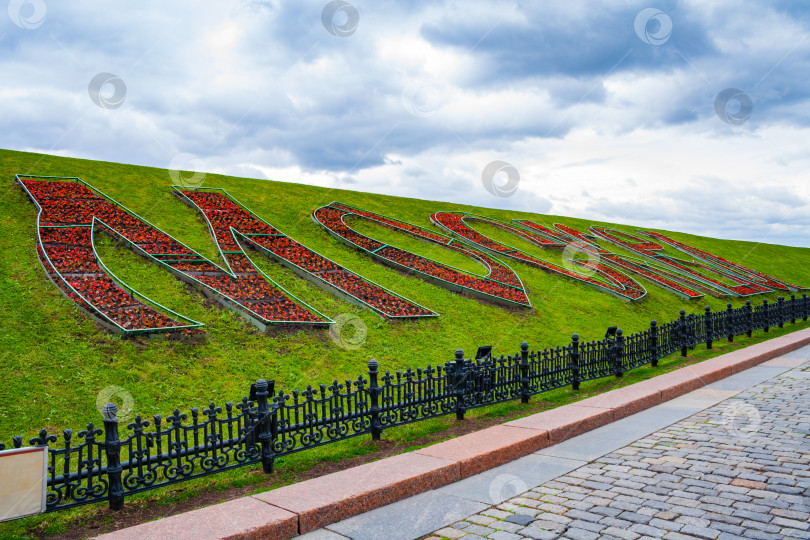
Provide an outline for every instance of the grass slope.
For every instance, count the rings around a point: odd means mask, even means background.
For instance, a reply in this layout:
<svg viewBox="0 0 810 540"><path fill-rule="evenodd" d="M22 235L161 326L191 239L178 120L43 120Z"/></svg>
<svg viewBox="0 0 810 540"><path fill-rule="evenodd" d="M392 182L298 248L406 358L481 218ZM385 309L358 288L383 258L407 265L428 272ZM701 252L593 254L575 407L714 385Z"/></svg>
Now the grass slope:
<svg viewBox="0 0 810 540"><path fill-rule="evenodd" d="M13 183L14 173L80 177L209 258L217 260L216 248L200 216L170 195L170 174L162 169L0 150L0 250L0 375L0 440L9 445L11 435L32 436L43 426L54 432L68 427L79 429L88 422L101 423L95 402L100 391L110 386L122 387L133 396L135 412L144 416L239 399L256 378L273 378L285 390L354 377L365 372L368 359L375 358L388 370L449 362L458 346L471 355L478 345L492 344L498 353L517 352L520 341L527 340L533 348L567 343L574 331L587 340L602 337L607 326L618 325L628 333L647 327L650 320L671 321L682 307L695 313L706 305L723 310L727 301L708 297L691 303L636 277L650 291L643 303L631 304L577 283L550 276L517 262L507 261L523 280L534 309L512 310L467 298L389 269L338 242L308 218L317 206L336 200L431 228L428 215L438 210L459 210L507 221L518 217L549 225L557 221L583 230L590 225L615 225L563 217L542 215L210 174L205 177L205 186L222 187L271 224L325 256L441 314L440 318L411 322L388 323L371 312L338 299L257 254L254 258L265 272L291 292L331 318L343 313L356 313L368 327L368 338L361 348L347 352L333 343L325 329L263 335L235 314L208 303L163 270L128 251L117 249L102 234L100 256L113 272L146 295L172 309L206 324L208 338L200 344L159 340L122 340L97 326L60 294L43 273L35 254L35 207ZM810 249L707 238L662 230L678 240L803 286L810 283ZM355 228L380 240L464 269L480 272L481 266L459 255L361 220ZM498 229L476 225L480 232L555 263L561 263L560 251L542 250ZM318 458L335 459L357 447L342 443L333 450L324 449L290 458L300 468ZM448 424L441 419L402 432L427 433ZM633 232L633 227L615 226L619 230ZM777 294L754 298L777 300Z"/></svg>
<svg viewBox="0 0 810 540"><path fill-rule="evenodd" d="M63 297L46 278L34 255L35 208L12 182L14 173L79 176L206 256L216 259L216 248L199 216L170 195L171 179L167 170L0 150L0 177L5 184L0 203L0 284L0 346L4 384L0 386L0 438L45 427L60 429L98 420L95 403L98 392L109 385L121 386L134 396L136 411L146 416L187 407L238 398L257 377L272 378L285 390L363 373L368 359L375 358L390 370L448 362L457 346L472 354L480 344L493 344L499 352L515 351L524 339L534 347L562 344L576 331L585 339L601 337L606 326L617 324L628 333L648 326L650 319L671 320L682 307L695 312L707 304L720 310L726 301L709 298L690 303L641 279L650 294L641 304L630 304L580 284L554 277L516 262L509 262L527 287L534 310L511 310L464 297L385 267L340 243L311 221L308 214L317 206L337 200L429 227L428 214L440 210L464 210L500 219L527 218L546 224L557 221L585 229L592 221L491 209L209 174L204 185L222 187L279 229L339 263L442 314L441 318L388 324L373 313L333 297L260 256L253 257L270 276L299 297L331 317L348 312L358 314L369 328L367 340L362 348L350 352L335 346L324 329L268 336L260 334L238 316L206 302L160 268L125 250L116 249L102 234L100 254L114 273L153 299L208 326L209 338L201 345L158 340L122 340L101 329ZM674 233L672 237L798 284L810 284L810 249L712 239ZM480 271L477 264L456 254L366 222L358 222L358 229L379 239L462 268ZM559 264L561 252L536 248L501 230L480 226L482 232Z"/></svg>

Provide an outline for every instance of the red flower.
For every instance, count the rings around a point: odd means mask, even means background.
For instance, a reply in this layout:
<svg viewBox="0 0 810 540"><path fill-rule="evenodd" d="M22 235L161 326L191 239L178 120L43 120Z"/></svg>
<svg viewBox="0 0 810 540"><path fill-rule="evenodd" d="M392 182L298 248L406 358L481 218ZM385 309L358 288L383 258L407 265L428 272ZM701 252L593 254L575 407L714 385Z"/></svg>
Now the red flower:
<svg viewBox="0 0 810 540"><path fill-rule="evenodd" d="M236 230L248 242L266 250L276 256L305 270L317 278L352 296L387 317L418 317L436 314L359 276L286 236L277 229L265 223L220 192L188 191L181 192L197 205L207 218L214 232L217 241L223 251L242 251L231 230ZM250 281L250 286L239 277L232 293L243 299L239 302L263 314L269 313L277 317L305 317L304 313L290 301L272 303L272 312L266 311L271 308L266 304L255 304L252 300L243 298L244 294L263 295L270 299L269 284L261 285L257 280L264 281L254 269L245 255L238 253L225 253L225 257L235 272L255 276L256 280ZM285 316L284 309L290 312Z"/></svg>
<svg viewBox="0 0 810 540"><path fill-rule="evenodd" d="M639 284L627 276L598 262L575 260L573 263L588 269L601 276L604 280L599 280L544 261L499 243L482 235L467 225L466 220L473 220L485 223L516 234L537 245L545 247L560 247L560 242L521 230L496 220L452 212L439 212L430 216L432 221L471 243L525 263L548 272L589 284L622 297L634 300L641 298L647 293Z"/></svg>
<svg viewBox="0 0 810 540"><path fill-rule="evenodd" d="M401 221L339 203L333 203L316 210L313 215L319 223L334 234L351 243L375 257L393 262L398 265L464 288L523 305L530 305L519 278L512 270L495 259L481 252L475 251L459 243L455 243L449 238ZM361 217L396 231L402 232L426 241L439 244L477 260L491 269L487 277L471 275L413 253L381 243L351 229L345 222L345 217Z"/></svg>

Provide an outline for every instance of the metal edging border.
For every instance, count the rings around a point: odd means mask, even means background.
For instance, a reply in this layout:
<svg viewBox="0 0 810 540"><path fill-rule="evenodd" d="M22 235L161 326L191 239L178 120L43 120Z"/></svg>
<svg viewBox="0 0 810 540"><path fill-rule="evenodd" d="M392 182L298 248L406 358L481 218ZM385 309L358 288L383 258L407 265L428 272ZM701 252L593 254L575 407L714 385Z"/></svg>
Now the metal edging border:
<svg viewBox="0 0 810 540"><path fill-rule="evenodd" d="M95 313L85 308L67 295L64 288L54 281L54 285L75 305L107 328L124 336L137 335L147 333L166 333L189 328L199 328L205 325L181 315L150 299L124 283L103 264L95 248L93 236L95 217L90 225L90 232L91 248L96 261L99 265L121 289L148 305L156 305L175 316L179 317L185 322L191 322L191 325L140 329L127 329L119 324L75 288L70 283L54 265L43 245L40 233L42 207L20 178L42 178L72 180L84 183L77 177L40 176L36 175L15 175L15 181L26 193L37 208L37 244L54 274L58 276L65 286L86 304L93 309ZM48 277L53 282L51 275L43 265L43 269ZM42 257L37 257L42 265ZM76 225L75 227L85 226L87 225Z"/></svg>
<svg viewBox="0 0 810 540"><path fill-rule="evenodd" d="M202 284L241 308L255 315L263 322L270 324L280 325L287 324L294 324L318 326L331 326L335 321L314 308L288 291L268 276L255 265L250 257L242 249L241 254L247 258L256 271L260 275L287 296L316 314L324 320L322 322L310 321L280 321L265 318L236 300L226 296L207 285ZM192 200L183 194L180 188L197 190L198 189L219 189L217 188L189 188L185 186L171 185L174 194L193 208L195 208L205 221L212 237L223 260L227 266L228 270L221 269L231 277L235 277L235 273L224 255L212 224L203 210ZM238 244L238 240L234 237L234 241Z"/></svg>
<svg viewBox="0 0 810 540"><path fill-rule="evenodd" d="M752 297L761 294L766 294L774 292L774 288L766 287L770 290L756 293L742 294L735 292L727 285L720 282L716 283L711 282L709 278L695 276L684 270L673 266L672 272L694 280L704 285L722 292L727 296L738 298ZM657 262L663 259L671 259L675 261L686 263L687 262L673 256L664 254L649 255L638 250L627 246L608 238L596 231L592 233L599 238L611 244L633 252L653 262ZM694 256L669 244L668 245L679 251ZM622 231L608 227L603 228L616 231L622 233ZM742 279L746 278L738 276ZM759 285L765 287L764 285L758 284ZM717 267L708 263L712 266Z"/></svg>
<svg viewBox="0 0 810 540"><path fill-rule="evenodd" d="M648 294L646 289L643 285L639 285L644 293L638 298L632 298L628 296L601 285L596 284L561 273L553 272L563 278L580 283L623 300L633 303L641 302ZM521 261L510 253L499 252L486 247L470 240L456 233L434 219L433 215L441 212L436 212L429 217L433 223L444 230L453 235L466 244L471 245L488 253L495 253ZM464 217L468 216L477 219L496 222L511 226L496 219L459 211L451 211L453 212L463 214L462 223L464 223ZM502 242L497 242L505 247L521 254L532 257L529 254ZM539 258L537 259L547 264L553 264ZM551 274L551 271L540 268L539 269ZM633 280L628 275L624 277Z"/></svg>
<svg viewBox="0 0 810 540"><path fill-rule="evenodd" d="M525 291L525 287L517 272L507 264L490 253L475 249L482 252L479 254L474 252L469 256L475 258L488 270L488 274L484 276L467 271L454 266L436 261L427 257L421 257L433 262L463 273L473 275L481 279L485 279L513 289ZM326 206L339 210L334 204L345 206L360 211L375 215L421 229L433 235L442 237L448 241L442 244L436 241L421 237L412 234L413 237L420 241L427 243L434 243L458 252L455 248L448 247L453 243L454 238L405 221L400 220L337 201L334 201ZM491 278L492 268L487 262L480 260L480 254L488 256L512 271L520 284L519 287ZM378 220L354 213L353 215L379 224L392 230L406 234L411 234L406 230L397 228ZM462 243L462 248L470 249L475 247L470 245ZM387 244L370 252L373 253L389 245ZM342 219L342 223L351 229L351 227ZM389 246L396 249L403 249L395 246ZM370 237L366 237L376 241L378 241ZM365 251L370 251L362 248Z"/></svg>
<svg viewBox="0 0 810 540"><path fill-rule="evenodd" d="M411 319L438 316L435 312L387 289L366 278L357 274L326 257L310 249L286 234L281 235L300 244L310 251L334 264L349 273L386 291L399 298L407 301L434 314L430 315L398 316L387 315L377 308L326 281L318 276L279 256L263 246L251 240L234 228L230 227L232 237L235 231L252 245L262 248L262 253L298 274L302 278L312 282L322 288L341 297L345 300L369 309L383 318L392 319ZM233 197L223 188L206 187L198 188L191 188L173 185L172 188L182 197L189 200L202 214L209 226L212 235L216 239L213 227L202 209L182 193L182 189L220 191L232 201L259 221L276 230L280 230L258 216ZM330 325L336 322L322 314L302 301L302 303L329 321ZM255 269L264 276L266 275L254 265ZM242 254L253 262L243 250ZM283 287L277 286L282 290L288 292ZM288 293L292 297L298 299L293 295ZM276 283L268 277L271 282ZM238 240L234 237L238 244Z"/></svg>
<svg viewBox="0 0 810 540"><path fill-rule="evenodd" d="M402 249L385 244L373 250L369 250L340 235L324 224L315 215L318 210L328 207L342 212L340 220L348 228L353 230L344 220L344 216L351 215L378 223L382 223L357 213L351 213L331 205L338 204L358 210L366 211L350 205L346 205L337 201L333 201L314 210L311 215L312 219L336 238L349 245L369 255L390 267L416 275L422 279L453 292L466 293L479 298L512 307L531 308L532 306L527 294L526 297L529 303L525 304L499 297L465 286L454 283L401 264L377 253L386 246L395 249ZM519 290L525 293L525 288L520 288L492 279L487 276L480 276L428 258L422 257L427 260L465 274L471 274L480 279L490 281L515 290ZM491 275L492 269L490 265L479 259L478 262L489 269ZM517 273L501 261L497 261L512 270L522 286L520 278ZM408 234L408 230L396 229L400 233ZM442 244L437 244L447 248L449 242ZM356 233L375 241L380 242L360 233ZM419 239L426 242L431 240L417 237ZM439 236L446 236L432 232L430 233ZM428 230L415 225L413 226L427 231ZM446 237L450 242L453 238ZM392 226L387 227L395 230ZM411 225L410 223L402 222Z"/></svg>

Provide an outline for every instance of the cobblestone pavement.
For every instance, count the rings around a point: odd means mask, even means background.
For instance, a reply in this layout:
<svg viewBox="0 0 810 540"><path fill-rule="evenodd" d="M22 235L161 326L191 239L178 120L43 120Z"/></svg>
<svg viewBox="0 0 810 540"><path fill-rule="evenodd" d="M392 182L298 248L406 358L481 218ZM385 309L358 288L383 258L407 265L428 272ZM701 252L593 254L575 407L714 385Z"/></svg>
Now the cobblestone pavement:
<svg viewBox="0 0 810 540"><path fill-rule="evenodd" d="M810 368L805 365L776 377L575 470L423 538L428 539L501 540L569 538L575 539L700 538L810 538Z"/></svg>

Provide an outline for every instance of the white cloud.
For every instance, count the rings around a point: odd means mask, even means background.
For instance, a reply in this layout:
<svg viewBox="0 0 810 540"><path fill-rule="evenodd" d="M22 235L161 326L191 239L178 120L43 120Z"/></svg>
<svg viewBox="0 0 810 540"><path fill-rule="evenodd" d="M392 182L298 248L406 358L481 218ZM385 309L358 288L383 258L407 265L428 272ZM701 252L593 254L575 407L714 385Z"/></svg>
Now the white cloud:
<svg viewBox="0 0 810 540"><path fill-rule="evenodd" d="M103 8L85 0L62 4L51 0L42 26L26 31L5 20L0 26L1 147L165 167L181 152L199 156L211 171L486 206L548 212L723 236L810 246L806 234L810 163L803 141L810 140L808 8L744 2L682 2L670 5L673 38L657 47L643 43L633 32L634 16L646 3L568 2L541 6L476 2L356 4L361 20L355 33L342 39L325 31L319 18L325 2L143 2L137 11L120 1ZM714 113L714 97L726 87L738 87L753 98L752 117L741 126L726 125ZM124 105L112 111L99 108L89 100L87 84L99 71L117 74L128 86ZM520 189L512 198L493 197L481 185L481 170L493 160L507 161L520 171Z"/></svg>

